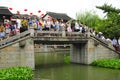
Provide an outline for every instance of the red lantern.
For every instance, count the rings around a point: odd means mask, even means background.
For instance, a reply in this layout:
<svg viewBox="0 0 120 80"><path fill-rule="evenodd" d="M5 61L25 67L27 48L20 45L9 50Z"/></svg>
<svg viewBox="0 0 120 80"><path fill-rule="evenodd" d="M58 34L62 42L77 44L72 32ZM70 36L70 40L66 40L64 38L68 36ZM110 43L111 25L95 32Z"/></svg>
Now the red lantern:
<svg viewBox="0 0 120 80"><path fill-rule="evenodd" d="M41 16L44 16L44 14L41 14Z"/></svg>
<svg viewBox="0 0 120 80"><path fill-rule="evenodd" d="M14 10L11 8L9 8L9 10Z"/></svg>
<svg viewBox="0 0 120 80"><path fill-rule="evenodd" d="M20 11L17 11L17 14L20 14Z"/></svg>
<svg viewBox="0 0 120 80"><path fill-rule="evenodd" d="M28 9L24 9L25 13L27 10Z"/></svg>
<svg viewBox="0 0 120 80"><path fill-rule="evenodd" d="M40 11L42 10L38 10L38 13L42 12Z"/></svg>
<svg viewBox="0 0 120 80"><path fill-rule="evenodd" d="M30 13L30 15L33 15L33 13Z"/></svg>

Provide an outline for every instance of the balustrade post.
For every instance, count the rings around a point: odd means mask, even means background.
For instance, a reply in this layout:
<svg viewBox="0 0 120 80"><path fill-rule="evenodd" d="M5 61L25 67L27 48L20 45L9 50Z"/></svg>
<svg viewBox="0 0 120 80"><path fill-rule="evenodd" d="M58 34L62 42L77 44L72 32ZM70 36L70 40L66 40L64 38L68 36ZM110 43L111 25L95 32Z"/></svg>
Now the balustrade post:
<svg viewBox="0 0 120 80"><path fill-rule="evenodd" d="M88 30L87 35L87 37L90 37L91 34Z"/></svg>
<svg viewBox="0 0 120 80"><path fill-rule="evenodd" d="M65 30L62 30L62 37L66 37L66 33Z"/></svg>
<svg viewBox="0 0 120 80"><path fill-rule="evenodd" d="M34 37L34 27L32 26L29 27L30 35L32 37Z"/></svg>

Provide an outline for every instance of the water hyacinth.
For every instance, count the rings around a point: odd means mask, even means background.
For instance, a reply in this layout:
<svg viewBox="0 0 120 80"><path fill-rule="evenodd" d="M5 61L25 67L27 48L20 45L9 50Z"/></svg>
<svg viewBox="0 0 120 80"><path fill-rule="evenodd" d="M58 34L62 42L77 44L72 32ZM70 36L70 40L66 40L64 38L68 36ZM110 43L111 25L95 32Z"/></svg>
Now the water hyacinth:
<svg viewBox="0 0 120 80"><path fill-rule="evenodd" d="M98 59L100 60L93 61L92 64L94 66L104 67L109 68L120 69L120 59Z"/></svg>
<svg viewBox="0 0 120 80"><path fill-rule="evenodd" d="M14 68L2 69L0 71L0 80L32 80L33 76L33 72L31 68L25 67L12 67Z"/></svg>
<svg viewBox="0 0 120 80"><path fill-rule="evenodd" d="M70 64L70 56L66 56L65 58L64 56L64 61L66 64Z"/></svg>

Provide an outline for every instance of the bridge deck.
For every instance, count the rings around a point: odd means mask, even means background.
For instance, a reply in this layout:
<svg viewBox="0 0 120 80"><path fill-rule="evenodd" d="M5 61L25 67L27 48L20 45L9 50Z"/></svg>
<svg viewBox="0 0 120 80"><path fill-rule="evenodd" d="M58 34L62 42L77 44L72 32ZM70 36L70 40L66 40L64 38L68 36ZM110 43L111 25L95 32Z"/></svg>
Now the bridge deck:
<svg viewBox="0 0 120 80"><path fill-rule="evenodd" d="M30 37L33 38L34 42L37 43L44 43L48 44L52 43L50 44L57 43L63 44L78 43L83 43L87 42L88 38L87 33L85 34L78 32L72 32L58 31L47 31L33 30L33 32L30 31L32 30L28 30L28 31L23 32L17 35L11 37L7 39L5 39L1 41L0 42L0 49L10 45L18 42ZM32 36L30 35L33 34Z"/></svg>
<svg viewBox="0 0 120 80"><path fill-rule="evenodd" d="M63 44L68 43L66 44L71 43L85 43L88 39L88 38L87 34L79 33L81 32L67 32L53 31L35 31L34 40L36 43L65 43Z"/></svg>

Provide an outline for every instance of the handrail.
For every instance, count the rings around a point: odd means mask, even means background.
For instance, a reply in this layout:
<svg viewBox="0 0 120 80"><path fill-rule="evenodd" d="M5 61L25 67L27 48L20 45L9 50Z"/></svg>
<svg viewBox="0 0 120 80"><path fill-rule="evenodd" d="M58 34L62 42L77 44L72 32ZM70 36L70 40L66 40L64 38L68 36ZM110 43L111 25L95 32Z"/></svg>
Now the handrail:
<svg viewBox="0 0 120 80"><path fill-rule="evenodd" d="M4 45L7 45L17 41L23 40L21 38L27 37L26 36L31 34L30 31L32 30L28 30L26 31L25 31L19 34L17 34L7 39L5 39L1 41L0 42L0 47ZM63 31L46 31L34 30L34 37L50 37L48 36L53 37L57 37L55 38L59 37L64 37L62 35L63 33ZM86 38L87 37L86 34L78 32L64 32L65 34L64 38L65 37L66 38L68 39L71 38L69 39L74 38Z"/></svg>
<svg viewBox="0 0 120 80"><path fill-rule="evenodd" d="M62 33L61 31L45 31L35 30L34 33L34 37L47 36L56 36L61 37Z"/></svg>
<svg viewBox="0 0 120 80"><path fill-rule="evenodd" d="M92 39L96 40L98 42L105 47L113 51L118 54L120 54L120 52L118 52L114 49L110 47L107 43L104 42L100 39L95 36L91 35L90 35Z"/></svg>
<svg viewBox="0 0 120 80"><path fill-rule="evenodd" d="M89 35L92 37L96 39L102 43L102 44L107 46L109 45L97 37L93 35Z"/></svg>
<svg viewBox="0 0 120 80"><path fill-rule="evenodd" d="M75 32L66 32L66 35L70 37L76 37L85 38L89 37L87 35L87 33Z"/></svg>
<svg viewBox="0 0 120 80"><path fill-rule="evenodd" d="M3 44L1 47L0 45L0 49L2 49L10 45L14 44L18 42L26 39L30 37L31 36L26 36L24 37L19 39L12 42L7 42L9 43Z"/></svg>
<svg viewBox="0 0 120 80"><path fill-rule="evenodd" d="M15 41L25 37L25 36L30 34L30 32L29 31L25 31L25 32L18 34L17 34L13 36L8 38L9 39L5 39L1 41L0 42L0 46L2 46Z"/></svg>
<svg viewBox="0 0 120 80"><path fill-rule="evenodd" d="M34 31L35 37L45 36L44 37L48 36L53 37L57 37L55 36L60 37L62 37L63 32L61 31L44 31L36 30ZM86 33L76 32L68 32L64 31L65 33L64 32L65 36L63 37L77 37L84 38L85 37L86 39L87 35Z"/></svg>

